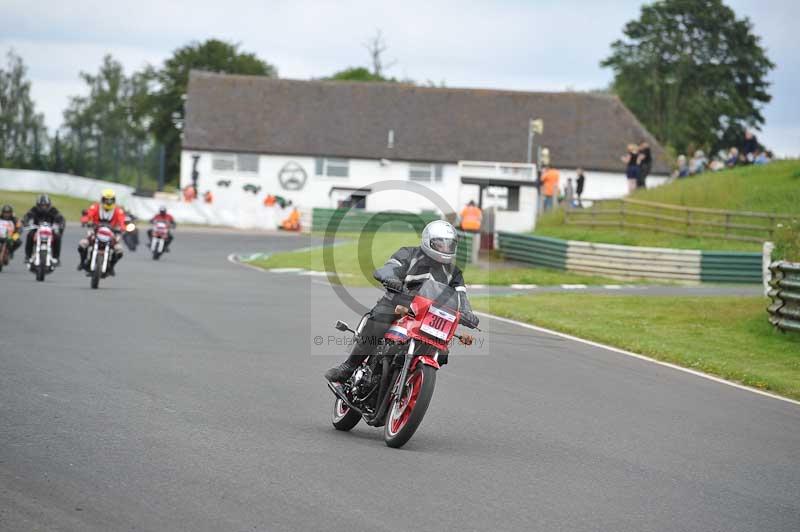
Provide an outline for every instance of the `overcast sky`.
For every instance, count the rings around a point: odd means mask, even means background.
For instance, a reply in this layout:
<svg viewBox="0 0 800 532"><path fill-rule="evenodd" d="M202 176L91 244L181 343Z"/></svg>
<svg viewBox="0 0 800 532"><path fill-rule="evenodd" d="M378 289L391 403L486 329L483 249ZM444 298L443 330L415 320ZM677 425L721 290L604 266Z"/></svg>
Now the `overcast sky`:
<svg viewBox="0 0 800 532"><path fill-rule="evenodd" d="M604 2L593 0L439 0L417 1L209 0L176 1L162 0L0 0L0 52L13 48L27 63L37 107L44 112L49 128L59 127L69 96L86 92L77 75L81 70L95 72L107 52L122 62L129 73L147 63L160 64L174 49L191 41L216 37L240 43L242 50L254 53L276 66L281 77L305 79L327 75L348 66L366 65L368 57L362 43L380 27L390 48L386 59L398 61L388 74L419 80L444 81L449 87L487 87L526 90L582 90L607 86L612 73L598 64L609 52L609 44L620 35L625 22L638 16L641 1L623 0ZM800 0L726 0L739 16L749 16L777 68L771 74L773 101L765 108L766 124L758 138L781 154L800 155L800 68L796 29L800 14Z"/></svg>

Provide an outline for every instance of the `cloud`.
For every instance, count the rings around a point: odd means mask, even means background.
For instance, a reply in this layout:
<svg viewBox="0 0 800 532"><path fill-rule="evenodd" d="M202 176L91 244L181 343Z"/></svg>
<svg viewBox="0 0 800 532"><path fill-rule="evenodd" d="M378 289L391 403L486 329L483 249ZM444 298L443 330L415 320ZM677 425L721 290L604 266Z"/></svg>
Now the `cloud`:
<svg viewBox="0 0 800 532"><path fill-rule="evenodd" d="M79 70L96 71L105 52L113 54L130 72L146 63L160 64L176 48L191 41L217 37L240 43L243 50L253 52L276 66L281 76L302 79L325 76L346 67L368 64L363 43L380 27L389 46L386 58L398 60L389 74L421 80L445 81L448 86L491 87L530 90L592 89L607 86L612 74L598 65L609 52L609 43L620 36L623 23L637 16L641 2L626 0L610 4L587 0L546 1L508 0L383 2L352 0L334 2L305 0L287 1L203 0L187 1L127 0L109 1L5 0L0 25L0 51L13 46L28 64L38 104L46 113L49 127L57 127L69 95L81 92L77 77ZM740 15L750 16L779 69L772 76L774 101L765 109L769 127L800 123L800 112L794 95L800 92L800 71L791 21L800 18L800 3L791 1L762 3L751 0L728 1Z"/></svg>

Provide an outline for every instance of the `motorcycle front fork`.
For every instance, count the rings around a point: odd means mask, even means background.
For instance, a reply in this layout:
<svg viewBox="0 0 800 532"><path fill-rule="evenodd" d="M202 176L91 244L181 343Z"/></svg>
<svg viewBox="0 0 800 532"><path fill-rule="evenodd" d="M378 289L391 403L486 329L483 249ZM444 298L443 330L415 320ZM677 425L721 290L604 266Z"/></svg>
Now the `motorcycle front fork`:
<svg viewBox="0 0 800 532"><path fill-rule="evenodd" d="M393 391L393 400L397 400L402 397L410 364L413 358L413 354L415 349L415 340L412 338L409 342L408 350L404 356L404 360L400 375Z"/></svg>

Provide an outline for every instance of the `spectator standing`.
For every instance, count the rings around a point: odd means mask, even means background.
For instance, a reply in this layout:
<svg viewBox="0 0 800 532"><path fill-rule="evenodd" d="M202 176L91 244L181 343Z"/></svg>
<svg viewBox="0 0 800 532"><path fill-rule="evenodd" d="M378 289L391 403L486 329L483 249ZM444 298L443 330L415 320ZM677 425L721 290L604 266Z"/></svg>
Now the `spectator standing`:
<svg viewBox="0 0 800 532"><path fill-rule="evenodd" d="M677 161L677 178L683 178L689 176L689 165L686 156L682 154L678 156Z"/></svg>
<svg viewBox="0 0 800 532"><path fill-rule="evenodd" d="M565 205L567 209L571 208L575 206L575 191L572 178L568 178L567 183L564 190L564 195Z"/></svg>
<svg viewBox="0 0 800 532"><path fill-rule="evenodd" d="M577 186L576 189L577 203L579 207L583 207L582 202L582 195L584 190L585 184L585 178L584 173L582 168L577 168L577 177L576 182Z"/></svg>
<svg viewBox="0 0 800 532"><path fill-rule="evenodd" d="M638 147L638 158L637 162L639 167L639 177L637 183L637 188L646 188L646 179L650 172L652 167L652 158L650 146L646 141L642 140Z"/></svg>
<svg viewBox="0 0 800 532"><path fill-rule="evenodd" d="M746 130L744 140L742 147L742 152L744 156L748 163L753 163L759 148L758 142L756 137L751 130Z"/></svg>
<svg viewBox="0 0 800 532"><path fill-rule="evenodd" d="M620 158L626 165L626 176L628 184L628 192L631 193L637 188L639 179L640 171L638 163L638 146L635 144L628 144L628 153Z"/></svg>
<svg viewBox="0 0 800 532"><path fill-rule="evenodd" d="M559 189L560 174L556 169L545 166L541 177L542 187L542 192L544 196L544 212L550 211L553 207L555 202L555 196Z"/></svg>
<svg viewBox="0 0 800 532"><path fill-rule="evenodd" d="M482 220L482 213L480 208L476 206L474 201L471 200L464 208L461 212L460 216L461 220L460 226L463 231L476 233L480 231Z"/></svg>

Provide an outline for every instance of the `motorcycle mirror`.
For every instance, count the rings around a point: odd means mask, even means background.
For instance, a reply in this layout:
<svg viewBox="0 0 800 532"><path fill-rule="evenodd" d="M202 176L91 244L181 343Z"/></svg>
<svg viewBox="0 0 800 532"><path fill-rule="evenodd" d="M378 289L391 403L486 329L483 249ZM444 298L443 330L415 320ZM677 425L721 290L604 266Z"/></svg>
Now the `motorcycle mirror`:
<svg viewBox="0 0 800 532"><path fill-rule="evenodd" d="M338 320L335 325L336 330L345 331L351 330L349 326L344 322Z"/></svg>

